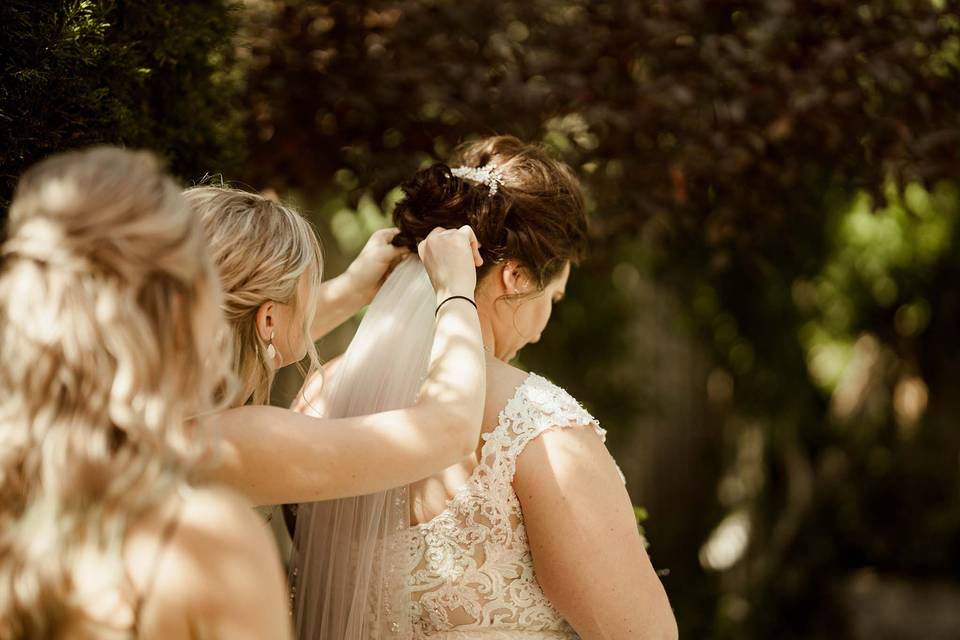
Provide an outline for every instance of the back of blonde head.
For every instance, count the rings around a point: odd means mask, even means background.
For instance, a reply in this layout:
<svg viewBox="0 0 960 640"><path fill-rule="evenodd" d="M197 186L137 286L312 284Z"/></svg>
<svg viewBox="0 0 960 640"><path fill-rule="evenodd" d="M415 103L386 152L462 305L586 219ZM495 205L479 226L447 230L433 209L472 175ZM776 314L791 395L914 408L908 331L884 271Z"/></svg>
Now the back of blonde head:
<svg viewBox="0 0 960 640"><path fill-rule="evenodd" d="M310 327L316 307L315 297L322 278L322 252L317 236L308 221L292 208L258 194L224 187L200 186L186 190L184 196L201 219L212 258L219 274L223 293L222 308L232 331L234 370L245 390L240 402L248 400L255 404L268 404L275 373L274 367L267 356L267 344L257 332L256 315L261 305L269 301L295 305L303 322L302 329L312 366L318 366L317 352L310 337ZM306 299L298 299L298 285L305 274L308 280Z"/></svg>
<svg viewBox="0 0 960 640"><path fill-rule="evenodd" d="M230 387L229 362L214 337L222 325L217 284L200 229L178 189L150 154L105 147L55 156L33 167L21 177L9 214L8 240L3 244L0 271L0 521L0 638L114 637L88 614L111 589L123 592L121 547L130 524L164 502L183 482L203 449L187 420L193 414L213 409Z"/></svg>

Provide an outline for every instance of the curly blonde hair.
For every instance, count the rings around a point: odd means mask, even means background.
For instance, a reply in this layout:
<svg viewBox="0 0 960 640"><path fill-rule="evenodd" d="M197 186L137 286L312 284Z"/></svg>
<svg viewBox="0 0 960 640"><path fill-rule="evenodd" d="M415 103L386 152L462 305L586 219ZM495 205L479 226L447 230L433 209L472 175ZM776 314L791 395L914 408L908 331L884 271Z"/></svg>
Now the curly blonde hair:
<svg viewBox="0 0 960 640"><path fill-rule="evenodd" d="M123 544L131 525L165 503L185 483L208 447L191 417L223 407L235 385L229 366L229 351L215 336L225 334L216 279L199 224L178 189L151 154L104 147L54 156L30 168L19 181L9 213L8 238L0 250L0 436L0 638L127 637L91 616L107 588L123 593Z"/></svg>
<svg viewBox="0 0 960 640"><path fill-rule="evenodd" d="M323 256L318 238L310 223L293 208L258 194L222 186L205 186L190 187L183 194L201 219L212 258L219 274L223 293L222 308L232 331L233 347L233 368L245 390L238 403L268 404L275 373L273 364L266 355L267 345L256 330L256 314L261 305L269 301L292 305L303 318L303 333L312 370L320 364L315 345L310 337L310 330L316 308L316 297L322 278ZM308 293L299 300L298 286L305 273L308 280Z"/></svg>

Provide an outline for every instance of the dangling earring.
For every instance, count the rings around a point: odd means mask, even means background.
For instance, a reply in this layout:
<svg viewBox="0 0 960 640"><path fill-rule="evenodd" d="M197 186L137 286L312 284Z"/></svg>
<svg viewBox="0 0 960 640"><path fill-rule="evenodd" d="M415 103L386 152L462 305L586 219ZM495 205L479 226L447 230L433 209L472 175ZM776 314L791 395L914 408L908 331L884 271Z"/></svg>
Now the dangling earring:
<svg viewBox="0 0 960 640"><path fill-rule="evenodd" d="M273 365L275 361L276 355L276 349L273 344L273 341L275 333L272 330L271 334L270 339L267 346L266 353L271 365Z"/></svg>

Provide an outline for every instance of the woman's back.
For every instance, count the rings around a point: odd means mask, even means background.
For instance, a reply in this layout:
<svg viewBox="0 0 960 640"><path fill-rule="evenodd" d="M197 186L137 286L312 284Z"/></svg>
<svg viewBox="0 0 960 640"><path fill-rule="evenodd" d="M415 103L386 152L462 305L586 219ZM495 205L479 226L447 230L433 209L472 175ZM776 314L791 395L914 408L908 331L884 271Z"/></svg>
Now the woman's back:
<svg viewBox="0 0 960 640"><path fill-rule="evenodd" d="M119 555L85 548L83 558L62 574L63 588L70 590L55 601L41 599L32 611L11 615L0 626L0 638L28 638L36 640L135 638L145 640L204 638L238 638L289 637L289 625L282 596L284 589L279 560L272 551L269 536L246 502L229 491L208 488L198 489L184 485L130 526ZM8 583L4 608L10 612L29 585ZM65 559L52 555L33 564L62 568Z"/></svg>
<svg viewBox="0 0 960 640"><path fill-rule="evenodd" d="M9 214L8 237L0 250L0 347L5 361L0 371L0 640L43 639L190 637L202 632L217 637L280 637L287 631L279 564L257 519L236 498L216 490L187 491L187 482L210 451L206 418L230 393L229 364L217 339L224 322L217 308L218 286L198 224L175 185L150 154L105 147L53 156L22 175ZM250 582L262 585L263 594L250 594Z"/></svg>
<svg viewBox="0 0 960 640"><path fill-rule="evenodd" d="M478 457L410 487L410 496L413 525L407 536L403 569L411 589L413 624L417 638L568 638L576 635L546 597L536 578L520 501L513 487L518 459L527 445L545 431L556 428L587 427L602 439L604 434L594 419L566 392L538 375L525 373L493 359L488 366L488 408Z"/></svg>
<svg viewBox="0 0 960 640"><path fill-rule="evenodd" d="M284 576L269 533L244 499L225 489L183 487L166 503L135 526L128 537L123 551L134 603L136 637L146 640L174 638L262 638L265 629L280 638L290 636L286 604L280 596L284 591Z"/></svg>
<svg viewBox="0 0 960 640"><path fill-rule="evenodd" d="M585 255L587 228L583 195L573 172L540 147L502 136L465 144L453 155L458 166L436 165L419 173L403 187L407 197L396 206L393 217L403 237L415 242L431 225L452 226L465 219L475 226L485 262L475 293L488 359L486 426L476 457L410 488L413 526L401 563L412 589L413 624L420 637L453 639L536 638L632 639L676 637L676 628L667 598L644 549L621 473L603 443L603 432L592 417L566 392L537 375L527 375L505 364L546 330L554 306L563 298L572 266Z"/></svg>

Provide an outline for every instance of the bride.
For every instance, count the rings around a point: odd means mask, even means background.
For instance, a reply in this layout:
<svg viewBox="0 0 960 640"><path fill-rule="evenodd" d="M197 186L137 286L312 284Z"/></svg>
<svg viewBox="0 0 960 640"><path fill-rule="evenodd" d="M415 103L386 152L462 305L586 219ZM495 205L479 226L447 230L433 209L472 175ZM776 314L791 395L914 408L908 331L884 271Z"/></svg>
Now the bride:
<svg viewBox="0 0 960 640"><path fill-rule="evenodd" d="M539 339L564 292L571 267L584 255L587 225L581 188L571 170L538 147L501 135L460 147L450 168L442 163L420 171L403 186L406 196L393 215L400 232L394 244L413 247L434 228L470 224L476 232L484 262L478 272L475 294L487 358L487 388L482 433L475 452L455 465L411 485L380 494L300 506L291 581L297 591L293 618L300 638L410 638L434 640L676 638L677 628L667 597L646 553L619 470L603 444L605 431L569 393L540 376L508 365L522 347ZM353 342L320 391L308 379L304 411L336 417L409 404L425 371L433 307L422 269L413 259L398 266L371 306Z"/></svg>

